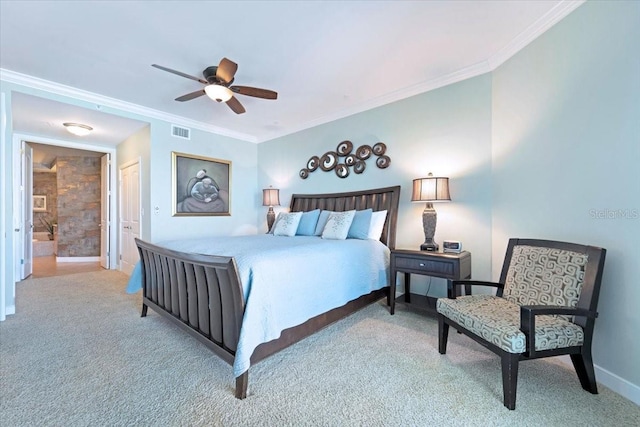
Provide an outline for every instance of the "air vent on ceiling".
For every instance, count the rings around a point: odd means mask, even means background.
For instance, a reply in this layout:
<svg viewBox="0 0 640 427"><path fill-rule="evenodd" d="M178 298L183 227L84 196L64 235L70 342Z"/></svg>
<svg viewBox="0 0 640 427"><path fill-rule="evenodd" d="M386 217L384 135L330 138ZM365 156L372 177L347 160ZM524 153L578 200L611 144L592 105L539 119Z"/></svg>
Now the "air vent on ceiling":
<svg viewBox="0 0 640 427"><path fill-rule="evenodd" d="M184 139L190 140L190 129L188 128L181 127L176 125L172 125L171 128L171 132L172 136Z"/></svg>

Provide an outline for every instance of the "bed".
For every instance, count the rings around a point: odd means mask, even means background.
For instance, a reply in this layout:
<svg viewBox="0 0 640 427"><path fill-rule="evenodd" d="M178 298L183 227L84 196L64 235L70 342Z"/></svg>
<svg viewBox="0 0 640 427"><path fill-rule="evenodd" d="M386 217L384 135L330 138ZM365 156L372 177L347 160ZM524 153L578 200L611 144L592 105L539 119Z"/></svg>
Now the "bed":
<svg viewBox="0 0 640 427"><path fill-rule="evenodd" d="M140 255L141 286L143 291L142 318L151 308L203 343L222 359L233 366L235 381L235 397L241 399L247 397L249 366L299 341L325 327L386 296L389 305L388 253L395 245L400 186L351 192L324 194L293 194L289 212L331 211L336 212L371 210L375 212L387 211L379 241L350 239L337 243L314 236L282 238L272 236L232 237L233 243L222 246L218 240L205 246L195 240L167 242L157 245L135 239ZM353 256L357 257L343 275L336 275L319 286L313 283L313 277L321 277L311 264L304 264L305 260L339 264ZM287 259L289 267L281 279L270 270L285 270L278 263L287 252L276 248L274 252L259 249L262 241L282 243L286 241L296 246ZM359 266L368 258L380 258L378 246L383 247L387 257L385 269ZM238 241L256 239L255 250L235 252L231 249ZM282 296L258 280L268 283L292 282ZM323 290L329 301L325 302L318 295L308 296L317 289ZM361 251L368 251L374 249L373 255L358 255ZM349 251L348 257L339 250ZM301 286L313 286L306 290Z"/></svg>

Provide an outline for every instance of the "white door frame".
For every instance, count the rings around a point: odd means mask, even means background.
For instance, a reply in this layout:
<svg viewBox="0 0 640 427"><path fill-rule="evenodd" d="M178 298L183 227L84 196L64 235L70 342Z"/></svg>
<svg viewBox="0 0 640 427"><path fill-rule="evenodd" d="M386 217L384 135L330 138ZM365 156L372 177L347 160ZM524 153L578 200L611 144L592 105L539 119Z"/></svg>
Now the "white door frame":
<svg viewBox="0 0 640 427"><path fill-rule="evenodd" d="M113 189L117 188L116 183L116 148L86 143L82 143L67 141L21 133L14 133L12 141L13 165L13 180L12 184L14 189L19 188L21 184L21 177L22 167L20 158L21 142L26 141L34 143L50 145L111 154L110 177L110 187ZM23 251L24 240L20 237L23 233L20 215L24 205L23 197L20 191L14 191L13 205L13 221L14 229L19 229L14 236L14 249L12 254L11 267L15 270L19 268ZM113 201L115 196L112 191L111 197L110 210L110 217L117 220L118 216L116 205ZM118 247L113 243L117 241L116 227L111 227L109 235L112 249ZM115 269L118 267L115 261L118 256L112 256L110 262L110 269ZM16 281L21 280L15 275L12 283L14 299L15 299L15 289ZM5 314L14 314L8 312Z"/></svg>

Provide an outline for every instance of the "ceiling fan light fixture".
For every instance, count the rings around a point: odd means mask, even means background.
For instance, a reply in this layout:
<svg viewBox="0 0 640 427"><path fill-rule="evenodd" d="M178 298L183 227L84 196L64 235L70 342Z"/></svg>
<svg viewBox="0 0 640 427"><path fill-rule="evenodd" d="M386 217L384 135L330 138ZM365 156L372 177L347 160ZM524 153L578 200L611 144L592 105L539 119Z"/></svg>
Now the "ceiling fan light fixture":
<svg viewBox="0 0 640 427"><path fill-rule="evenodd" d="M227 87L216 84L210 84L204 88L206 95L210 98L217 101L226 102L233 97L233 92Z"/></svg>
<svg viewBox="0 0 640 427"><path fill-rule="evenodd" d="M89 134L93 129L93 128L87 125L75 123L71 123L67 122L68 123L63 123L68 132L78 136L85 136Z"/></svg>

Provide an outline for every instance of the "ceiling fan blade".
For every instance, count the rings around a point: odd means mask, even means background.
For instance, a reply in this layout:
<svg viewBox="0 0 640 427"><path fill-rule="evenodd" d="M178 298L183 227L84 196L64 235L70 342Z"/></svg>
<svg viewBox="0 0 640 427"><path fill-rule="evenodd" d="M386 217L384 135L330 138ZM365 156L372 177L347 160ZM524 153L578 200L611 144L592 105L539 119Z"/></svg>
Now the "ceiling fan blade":
<svg viewBox="0 0 640 427"><path fill-rule="evenodd" d="M217 78L225 83L230 83L233 79L238 67L238 65L232 61L226 58L222 58L218 66L216 73Z"/></svg>
<svg viewBox="0 0 640 427"><path fill-rule="evenodd" d="M245 86L231 86L229 89L236 93L244 95L249 96L267 99L277 99L277 92L265 89L258 88Z"/></svg>
<svg viewBox="0 0 640 427"><path fill-rule="evenodd" d="M171 69L155 64L152 64L152 66L161 70L169 72L183 77L197 81L204 84L209 84L206 80L193 76Z"/></svg>
<svg viewBox="0 0 640 427"><path fill-rule="evenodd" d="M204 90L199 90L179 97L174 100L177 101L182 102L191 100L206 94Z"/></svg>
<svg viewBox="0 0 640 427"><path fill-rule="evenodd" d="M231 97L226 103L236 114L241 114L245 112L246 111L245 109L239 101L235 97Z"/></svg>

